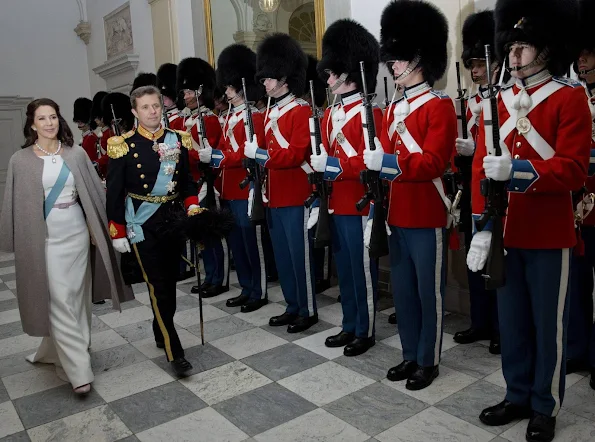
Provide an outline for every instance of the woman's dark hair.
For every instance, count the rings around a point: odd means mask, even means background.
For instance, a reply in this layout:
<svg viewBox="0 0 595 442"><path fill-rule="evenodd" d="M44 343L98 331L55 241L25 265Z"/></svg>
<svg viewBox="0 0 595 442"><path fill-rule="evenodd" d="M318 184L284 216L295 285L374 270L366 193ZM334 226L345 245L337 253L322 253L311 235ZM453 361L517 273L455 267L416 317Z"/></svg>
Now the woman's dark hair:
<svg viewBox="0 0 595 442"><path fill-rule="evenodd" d="M36 110L41 106L51 106L55 111L59 121L59 128L57 138L60 141L66 146L73 146L73 134L67 123L61 114L59 106L52 100L48 98L41 98L32 101L27 105L26 115L27 119L23 131L25 138L25 142L22 148L28 147L34 144L38 137L37 132L32 129L32 127Z"/></svg>

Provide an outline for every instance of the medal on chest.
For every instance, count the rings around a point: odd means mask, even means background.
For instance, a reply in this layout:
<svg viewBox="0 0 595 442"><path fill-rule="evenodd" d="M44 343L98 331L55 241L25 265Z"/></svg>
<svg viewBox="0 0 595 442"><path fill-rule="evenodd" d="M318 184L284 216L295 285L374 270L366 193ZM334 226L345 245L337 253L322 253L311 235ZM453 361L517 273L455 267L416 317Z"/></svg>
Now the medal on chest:
<svg viewBox="0 0 595 442"><path fill-rule="evenodd" d="M344 143L346 139L345 135L341 132L338 132L336 138L336 139L339 144L343 144Z"/></svg>
<svg viewBox="0 0 595 442"><path fill-rule="evenodd" d="M522 117L517 120L516 124L516 128L520 135L521 134L526 134L531 130L532 126L530 120L526 117Z"/></svg>
<svg viewBox="0 0 595 442"><path fill-rule="evenodd" d="M402 135L406 130L406 126L404 122L405 121L399 121L396 126L396 129L398 133Z"/></svg>

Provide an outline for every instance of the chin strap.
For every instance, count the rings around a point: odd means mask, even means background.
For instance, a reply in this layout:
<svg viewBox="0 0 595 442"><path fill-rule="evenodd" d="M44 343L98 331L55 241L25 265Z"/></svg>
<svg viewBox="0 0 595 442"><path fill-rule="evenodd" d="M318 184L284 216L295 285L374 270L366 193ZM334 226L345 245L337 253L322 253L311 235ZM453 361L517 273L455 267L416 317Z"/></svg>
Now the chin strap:
<svg viewBox="0 0 595 442"><path fill-rule="evenodd" d="M335 92L345 81L347 79L348 75L347 73L342 73L339 77L335 83L330 89L331 92Z"/></svg>
<svg viewBox="0 0 595 442"><path fill-rule="evenodd" d="M532 68L539 65L546 65L548 60L549 54L549 49L545 47L533 61L526 65L519 67L509 67L505 68L510 72L522 72Z"/></svg>
<svg viewBox="0 0 595 442"><path fill-rule="evenodd" d="M397 80L401 80L405 78L411 74L418 66L422 58L418 55L416 55L413 60L409 62L407 69L402 73L396 77L395 76L395 81Z"/></svg>

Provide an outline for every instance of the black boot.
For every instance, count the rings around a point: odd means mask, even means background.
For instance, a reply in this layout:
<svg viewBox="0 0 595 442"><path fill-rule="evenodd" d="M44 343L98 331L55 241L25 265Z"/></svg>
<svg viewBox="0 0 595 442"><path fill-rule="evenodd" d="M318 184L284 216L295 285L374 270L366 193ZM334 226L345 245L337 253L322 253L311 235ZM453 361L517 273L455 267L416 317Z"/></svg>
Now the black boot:
<svg viewBox="0 0 595 442"><path fill-rule="evenodd" d="M344 355L349 357L356 356L363 354L369 349L375 345L375 337L365 338L361 338L357 337L351 343L345 346L344 351Z"/></svg>
<svg viewBox="0 0 595 442"><path fill-rule="evenodd" d="M396 313L391 313L393 314L389 315L388 321L389 323L394 325L397 324Z"/></svg>
<svg viewBox="0 0 595 442"><path fill-rule="evenodd" d="M592 367L591 369L590 386L594 391L595 389L595 367Z"/></svg>
<svg viewBox="0 0 595 442"><path fill-rule="evenodd" d="M316 280L315 283L315 294L320 294L327 290L330 286L330 280Z"/></svg>
<svg viewBox="0 0 595 442"><path fill-rule="evenodd" d="M520 419L529 418L531 415L531 411L529 407L514 404L507 400L504 401L494 406L484 409L479 416L480 421L486 425L491 426L497 426L506 425L515 420Z"/></svg>
<svg viewBox="0 0 595 442"><path fill-rule="evenodd" d="M211 286L211 284L204 282L199 286L197 285L192 287L191 289L191 293L196 294L197 294L201 291L204 291Z"/></svg>
<svg viewBox="0 0 595 442"><path fill-rule="evenodd" d="M304 317L300 316L292 323L288 325L287 332L290 333L296 333L304 331L310 328L310 327L318 322L318 315L316 314L309 317Z"/></svg>
<svg viewBox="0 0 595 442"><path fill-rule="evenodd" d="M495 335L497 336L493 336L490 342L489 349L490 354L499 355L501 354L500 335Z"/></svg>
<svg viewBox="0 0 595 442"><path fill-rule="evenodd" d="M534 411L527 427L526 436L526 440L529 442L550 442L554 439L555 433L556 419L555 417L547 416Z"/></svg>
<svg viewBox="0 0 595 442"><path fill-rule="evenodd" d="M157 339L155 343L157 348L161 349L165 348L165 344L164 341L157 341Z"/></svg>
<svg viewBox="0 0 595 442"><path fill-rule="evenodd" d="M409 377L406 384L406 389L414 391L423 389L427 387L432 384L433 380L437 378L439 374L439 365L429 367L424 367L418 366L417 370Z"/></svg>
<svg viewBox="0 0 595 442"><path fill-rule="evenodd" d="M243 295L243 294L236 297L231 298L226 301L226 306L229 307L235 307L242 306L247 303L250 299L249 295Z"/></svg>
<svg viewBox="0 0 595 442"><path fill-rule="evenodd" d="M183 357L182 357L174 359L171 363L172 367L177 376L183 376L194 367Z"/></svg>
<svg viewBox="0 0 595 442"><path fill-rule="evenodd" d="M355 338L355 334L342 331L339 334L327 337L325 341L325 346L331 348L335 348L344 346L352 342Z"/></svg>
<svg viewBox="0 0 595 442"><path fill-rule="evenodd" d="M566 362L566 374L570 374L583 371L587 371L589 370L589 366L587 362L582 360L574 359L567 359Z"/></svg>
<svg viewBox="0 0 595 442"><path fill-rule="evenodd" d="M228 291L229 287L228 286L218 285L219 286L210 285L210 286L206 288L207 289L201 291L201 296L204 298L209 298L217 296Z"/></svg>
<svg viewBox="0 0 595 442"><path fill-rule="evenodd" d="M460 344L468 344L473 343L480 340L488 340L491 338L490 334L483 331L472 328L455 333L454 337L454 341Z"/></svg>
<svg viewBox="0 0 595 442"><path fill-rule="evenodd" d="M268 304L268 300L269 299L265 298L263 299L253 300L249 300L248 302L241 306L241 312L243 313L247 313L255 311L259 309L265 305Z"/></svg>
<svg viewBox="0 0 595 442"><path fill-rule="evenodd" d="M397 366L390 368L387 374L387 379L394 382L397 381L401 381L407 379L417 370L418 366L415 361L409 361L405 360Z"/></svg>
<svg viewBox="0 0 595 442"><path fill-rule="evenodd" d="M298 318L298 314L290 314L286 312L281 315L270 318L269 323L270 326L284 326L292 323Z"/></svg>

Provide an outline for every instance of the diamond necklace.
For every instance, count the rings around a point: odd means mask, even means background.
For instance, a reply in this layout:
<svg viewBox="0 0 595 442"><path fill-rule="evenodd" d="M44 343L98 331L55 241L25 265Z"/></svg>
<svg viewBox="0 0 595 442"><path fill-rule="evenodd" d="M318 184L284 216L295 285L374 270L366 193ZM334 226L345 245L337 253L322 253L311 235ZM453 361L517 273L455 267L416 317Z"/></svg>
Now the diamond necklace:
<svg viewBox="0 0 595 442"><path fill-rule="evenodd" d="M56 163L56 159L55 156L60 152L62 145L61 146L61 141L59 141L57 150L55 152L51 153L42 148L37 142L35 142L35 146L41 151L47 155L51 157L52 163Z"/></svg>

